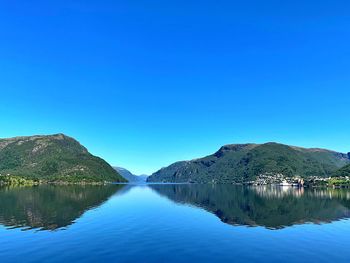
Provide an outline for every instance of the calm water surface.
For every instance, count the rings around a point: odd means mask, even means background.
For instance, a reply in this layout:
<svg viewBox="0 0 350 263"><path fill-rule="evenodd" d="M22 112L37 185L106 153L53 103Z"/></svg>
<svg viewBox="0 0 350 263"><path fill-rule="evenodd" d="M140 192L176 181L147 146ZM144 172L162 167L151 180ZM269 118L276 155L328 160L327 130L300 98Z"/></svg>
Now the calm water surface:
<svg viewBox="0 0 350 263"><path fill-rule="evenodd" d="M9 188L0 188L0 262L188 262L350 262L350 190L313 190L286 188L260 187L253 188L225 185L111 185L109 186L48 186Z"/></svg>

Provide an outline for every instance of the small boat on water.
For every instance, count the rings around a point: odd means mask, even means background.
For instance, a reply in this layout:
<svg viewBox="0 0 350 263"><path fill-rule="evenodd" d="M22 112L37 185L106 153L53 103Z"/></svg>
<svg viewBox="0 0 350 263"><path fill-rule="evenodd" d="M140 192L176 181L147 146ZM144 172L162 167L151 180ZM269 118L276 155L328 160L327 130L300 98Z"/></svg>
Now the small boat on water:
<svg viewBox="0 0 350 263"><path fill-rule="evenodd" d="M289 183L285 180L284 180L278 185L285 187L288 187L293 185Z"/></svg>

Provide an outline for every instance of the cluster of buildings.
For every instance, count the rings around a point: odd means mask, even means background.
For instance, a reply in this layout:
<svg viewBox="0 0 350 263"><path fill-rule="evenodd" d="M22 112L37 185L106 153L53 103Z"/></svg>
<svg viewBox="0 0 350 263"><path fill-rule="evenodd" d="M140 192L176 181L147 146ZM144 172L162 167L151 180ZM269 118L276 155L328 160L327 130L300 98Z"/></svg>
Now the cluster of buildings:
<svg viewBox="0 0 350 263"><path fill-rule="evenodd" d="M299 176L286 176L281 173L265 173L258 176L255 181L248 182L248 184L253 185L276 185L285 186L302 187L306 186L311 187L350 187L350 176L340 177L329 177L311 176L306 179Z"/></svg>
<svg viewBox="0 0 350 263"><path fill-rule="evenodd" d="M303 178L299 176L290 177L286 176L281 173L263 173L265 174L261 174L255 179L257 180L249 182L249 184L256 185L273 185L290 186L303 187L305 183Z"/></svg>

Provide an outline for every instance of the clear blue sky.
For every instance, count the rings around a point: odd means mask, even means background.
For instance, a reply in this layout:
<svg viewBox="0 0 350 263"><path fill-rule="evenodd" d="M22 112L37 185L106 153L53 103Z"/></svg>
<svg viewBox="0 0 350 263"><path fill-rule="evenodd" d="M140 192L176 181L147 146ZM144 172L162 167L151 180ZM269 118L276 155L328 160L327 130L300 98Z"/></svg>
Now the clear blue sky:
<svg viewBox="0 0 350 263"><path fill-rule="evenodd" d="M215 152L222 144L272 141L308 147L323 147L345 152L350 151L350 1L298 1L209 1L171 0L79 1L74 0L44 1L25 1L1 0L0 8L0 137L11 137L21 135L64 133L76 138L94 154L102 157L112 164L122 166L136 173L150 173L175 161L199 157Z"/></svg>

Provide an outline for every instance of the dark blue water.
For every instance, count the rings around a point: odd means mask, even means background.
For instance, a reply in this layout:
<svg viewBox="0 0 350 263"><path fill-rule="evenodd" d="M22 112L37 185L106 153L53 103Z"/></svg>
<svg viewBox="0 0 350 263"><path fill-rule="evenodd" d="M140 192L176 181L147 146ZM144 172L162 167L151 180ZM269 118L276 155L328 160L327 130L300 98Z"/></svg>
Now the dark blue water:
<svg viewBox="0 0 350 263"><path fill-rule="evenodd" d="M171 262L339 262L350 262L350 213L350 192L345 190L312 190L273 188L249 188L236 186L204 185L172 185L116 186L48 186L13 188L0 188L0 262Z"/></svg>

